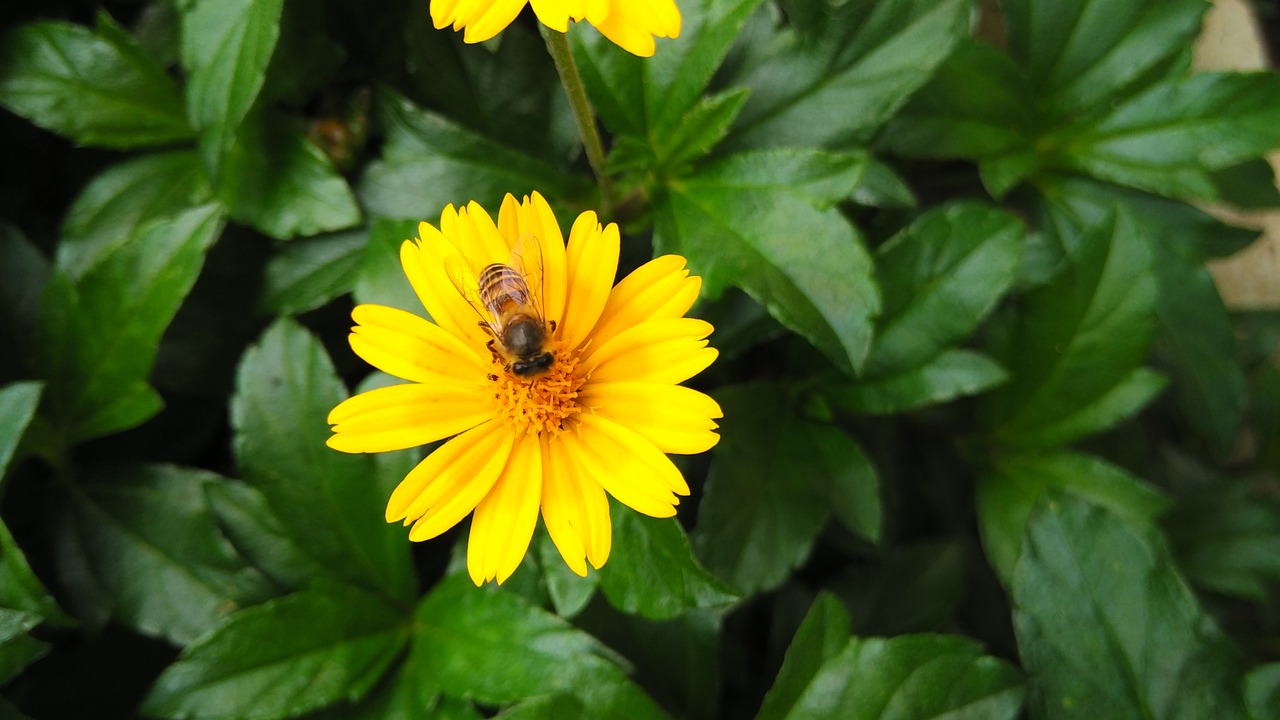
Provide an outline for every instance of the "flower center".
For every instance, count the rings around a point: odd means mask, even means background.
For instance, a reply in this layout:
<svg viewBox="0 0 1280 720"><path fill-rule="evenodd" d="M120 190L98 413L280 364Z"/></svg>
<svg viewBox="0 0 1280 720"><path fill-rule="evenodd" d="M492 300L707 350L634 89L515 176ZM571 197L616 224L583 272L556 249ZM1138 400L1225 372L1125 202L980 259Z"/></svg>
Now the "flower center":
<svg viewBox="0 0 1280 720"><path fill-rule="evenodd" d="M580 410L576 400L578 391L587 379L576 372L578 361L576 355L565 349L562 343L556 342L550 347L554 360L548 369L535 377L520 377L508 370L502 360L493 357L488 379L492 388L498 414L512 429L530 434L549 433L556 435L567 428L565 422Z"/></svg>

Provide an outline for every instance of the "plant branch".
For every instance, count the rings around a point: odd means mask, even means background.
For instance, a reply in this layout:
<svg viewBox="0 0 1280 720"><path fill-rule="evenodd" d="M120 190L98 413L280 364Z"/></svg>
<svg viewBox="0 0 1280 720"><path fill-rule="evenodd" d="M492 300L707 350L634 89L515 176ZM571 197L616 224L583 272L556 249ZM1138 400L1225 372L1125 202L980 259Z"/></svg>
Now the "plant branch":
<svg viewBox="0 0 1280 720"><path fill-rule="evenodd" d="M604 169L604 148L584 86L569 46L567 35L539 23L539 27L559 75L571 108L583 142L588 161L598 181L601 197L600 216L610 219L615 203L612 184Z"/></svg>

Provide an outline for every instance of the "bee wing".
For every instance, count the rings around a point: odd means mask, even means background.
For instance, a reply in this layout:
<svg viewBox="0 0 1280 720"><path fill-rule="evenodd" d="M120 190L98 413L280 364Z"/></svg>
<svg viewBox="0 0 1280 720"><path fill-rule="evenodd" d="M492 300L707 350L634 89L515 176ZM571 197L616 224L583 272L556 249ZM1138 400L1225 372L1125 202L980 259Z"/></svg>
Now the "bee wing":
<svg viewBox="0 0 1280 720"><path fill-rule="evenodd" d="M531 306L540 321L545 317L542 301L544 295L544 267L541 244L535 235L527 233L518 238L511 251L511 266L525 281L530 296Z"/></svg>
<svg viewBox="0 0 1280 720"><path fill-rule="evenodd" d="M478 278L464 258L459 254L451 254L446 257L444 262L446 273L451 283L457 291L476 312L480 323L496 335L496 328L495 323L497 319L495 313L485 305L480 296Z"/></svg>

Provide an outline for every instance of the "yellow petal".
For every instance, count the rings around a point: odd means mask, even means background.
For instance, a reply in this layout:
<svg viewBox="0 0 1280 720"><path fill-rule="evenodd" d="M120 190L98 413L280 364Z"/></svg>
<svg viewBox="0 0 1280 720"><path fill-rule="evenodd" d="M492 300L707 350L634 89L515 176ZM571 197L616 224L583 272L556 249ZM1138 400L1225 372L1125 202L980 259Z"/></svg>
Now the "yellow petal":
<svg viewBox="0 0 1280 720"><path fill-rule="evenodd" d="M506 193L500 207L497 225L499 232L509 249L513 246L521 234L520 225L520 205L512 194Z"/></svg>
<svg viewBox="0 0 1280 720"><path fill-rule="evenodd" d="M683 256L667 255L652 260L636 269L613 288L593 332L593 346L587 348L588 352L606 342L619 332L649 320L681 317L690 309L697 298L702 280L696 276L690 277Z"/></svg>
<svg viewBox="0 0 1280 720"><path fill-rule="evenodd" d="M538 435L517 435L508 463L493 487L475 509L468 544L468 572L477 585L495 578L500 585L516 570L524 556L536 525L542 488L542 454Z"/></svg>
<svg viewBox="0 0 1280 720"><path fill-rule="evenodd" d="M493 263L507 263L509 256L509 246L486 210L476 202L471 201L464 210L459 211L457 223L457 236L450 238L478 275L484 268Z"/></svg>
<svg viewBox="0 0 1280 720"><path fill-rule="evenodd" d="M571 230L567 250L567 264L568 290L563 320L557 331L558 336L574 349L587 338L607 301L616 274L619 252L619 236L617 226L611 223L602 230L594 212L588 211L578 217Z"/></svg>
<svg viewBox="0 0 1280 720"><path fill-rule="evenodd" d="M686 339L701 342L715 329L704 320L693 318L665 318L645 322L628 327L600 343L588 348L583 355L583 370L589 375L599 366L619 357L624 356L646 347L677 339Z"/></svg>
<svg viewBox="0 0 1280 720"><path fill-rule="evenodd" d="M590 408L597 416L611 419L643 437L664 453L691 454L706 452L718 442L719 436L713 431L717 426L713 419L723 417L721 409L713 399L702 393L682 386L653 383L618 382L605 384L589 383L579 394L579 402Z"/></svg>
<svg viewBox="0 0 1280 720"><path fill-rule="evenodd" d="M439 327L481 352L489 337L478 325L482 318L454 287L447 274L444 253L455 252L439 230L423 222L419 228L419 242L407 241L401 246L401 262L406 275L427 312Z"/></svg>
<svg viewBox="0 0 1280 720"><path fill-rule="evenodd" d="M586 0L586 18L590 24L597 27L607 18L612 6L611 0Z"/></svg>
<svg viewBox="0 0 1280 720"><path fill-rule="evenodd" d="M452 24L456 15L459 0L431 0L430 7L430 12L434 26L437 30L442 29Z"/></svg>
<svg viewBox="0 0 1280 720"><path fill-rule="evenodd" d="M496 423L490 423L468 432L479 436L463 444L459 443L467 434L459 436L435 451L407 476L402 486L413 480L415 484L406 490L404 498L411 502L399 518L390 518L392 506L388 505L388 520L418 518L409 534L411 541L422 541L435 537L451 528L472 512L493 487L509 460L515 435ZM418 488L416 496L409 494ZM456 443L459 448L449 448ZM442 457L431 460L444 452Z"/></svg>
<svg viewBox="0 0 1280 720"><path fill-rule="evenodd" d="M611 524L607 497L600 485L590 478L577 460L559 438L543 436L544 472L542 515L549 534L567 565L581 577L587 574L586 559L598 569L607 561L611 546Z"/></svg>
<svg viewBox="0 0 1280 720"><path fill-rule="evenodd" d="M679 37L682 27L682 19L677 5L674 0L639 0L645 7L649 18L651 22L650 26L656 36L674 38Z"/></svg>
<svg viewBox="0 0 1280 720"><path fill-rule="evenodd" d="M564 0L531 0L531 4L538 19L545 25L561 33L567 32L570 15L568 7L569 3Z"/></svg>
<svg viewBox="0 0 1280 720"><path fill-rule="evenodd" d="M644 514L656 517L669 517L675 514L675 506L679 501L675 494L688 494L688 488L678 470L665 455L645 439L608 419L583 414L579 415L578 434L564 433L558 436L571 454L580 461L587 474L622 503Z"/></svg>
<svg viewBox="0 0 1280 720"><path fill-rule="evenodd" d="M536 190L531 196L526 198L517 211L520 234L531 233L540 241L542 276L538 280L539 287L538 292L545 318L561 323L564 312L567 284L566 253L564 239L557 221L549 205Z"/></svg>
<svg viewBox="0 0 1280 720"><path fill-rule="evenodd" d="M600 383L623 382L641 382L675 384L683 382L696 375L711 365L718 356L718 350L706 346L706 341L687 338L680 338L642 347L598 366L593 372L591 380Z"/></svg>
<svg viewBox="0 0 1280 720"><path fill-rule="evenodd" d="M610 13L605 20L599 23L595 23L595 27L607 38L615 44L627 51L639 57L652 57L656 49L656 45L651 33L639 27L625 16L619 14L615 11ZM621 2L614 2L613 6L617 6Z"/></svg>
<svg viewBox="0 0 1280 720"><path fill-rule="evenodd" d="M492 485L505 463L510 451L511 435L500 424L490 421L471 429L444 443L411 470L392 493L386 509L386 522L414 521L429 511L439 514L438 508L455 501L458 496L467 491L478 493L467 510L468 513Z"/></svg>
<svg viewBox="0 0 1280 720"><path fill-rule="evenodd" d="M479 43L490 39L507 27L519 14L528 0L492 0L484 14L467 26L464 35L464 43Z"/></svg>
<svg viewBox="0 0 1280 720"><path fill-rule="evenodd" d="M355 307L351 315L357 324L348 340L355 353L371 365L394 376L420 383L439 382L444 376L462 382L474 382L485 375L490 364L476 350L427 320L407 312L386 306L365 304Z"/></svg>
<svg viewBox="0 0 1280 720"><path fill-rule="evenodd" d="M493 417L491 403L479 385L465 385L449 382L436 384L405 384L379 388L348 398L333 409L328 418L334 433L327 441L329 447L348 453L379 452L419 446L468 430Z"/></svg>
<svg viewBox="0 0 1280 720"><path fill-rule="evenodd" d="M614 0L603 19L596 20L592 14L588 15L593 25L610 40L624 49L638 56L647 57L654 53L655 46L653 36L664 37L678 37L681 29L681 17L674 0Z"/></svg>

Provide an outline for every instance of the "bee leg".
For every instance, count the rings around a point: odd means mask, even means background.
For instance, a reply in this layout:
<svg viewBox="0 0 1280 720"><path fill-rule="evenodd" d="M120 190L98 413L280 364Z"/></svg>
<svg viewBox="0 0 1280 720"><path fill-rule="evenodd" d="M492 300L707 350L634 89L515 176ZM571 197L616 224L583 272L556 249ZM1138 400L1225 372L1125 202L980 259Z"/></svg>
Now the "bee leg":
<svg viewBox="0 0 1280 720"><path fill-rule="evenodd" d="M492 355L495 360L501 360L498 352L495 346L496 338L488 341L486 344L487 349L491 352ZM509 370L509 364L505 368Z"/></svg>
<svg viewBox="0 0 1280 720"><path fill-rule="evenodd" d="M557 330L557 324L555 320L550 320L549 323L550 328L553 333Z"/></svg>

